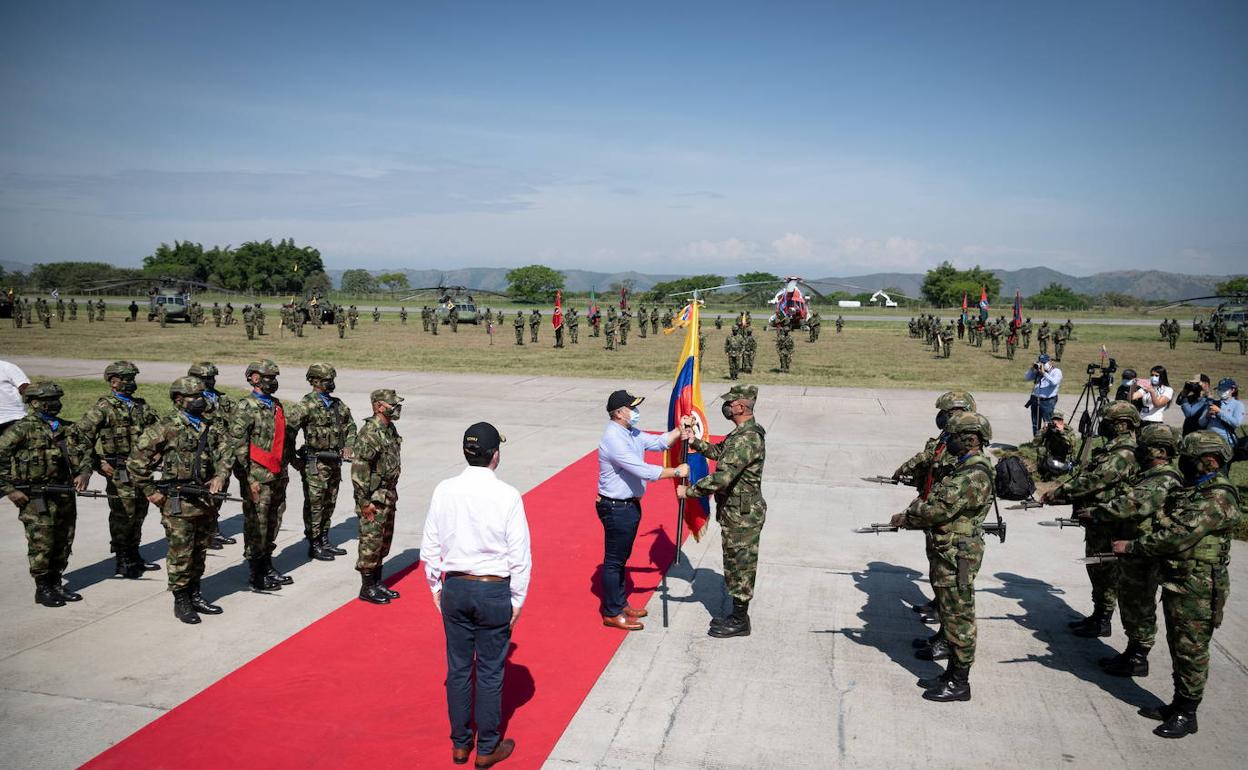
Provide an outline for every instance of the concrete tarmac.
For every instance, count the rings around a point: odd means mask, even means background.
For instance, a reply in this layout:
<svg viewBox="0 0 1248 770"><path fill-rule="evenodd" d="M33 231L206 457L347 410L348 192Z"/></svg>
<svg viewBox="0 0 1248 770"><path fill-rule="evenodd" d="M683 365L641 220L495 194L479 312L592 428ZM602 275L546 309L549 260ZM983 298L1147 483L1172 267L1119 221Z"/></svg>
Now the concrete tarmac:
<svg viewBox="0 0 1248 770"><path fill-rule="evenodd" d="M930 633L906 607L929 596L921 534L856 535L849 530L901 511L912 496L904 489L867 484L857 477L889 472L932 435L936 392L768 386L761 390L757 416L769 433L764 492L770 510L762 541L751 637L718 641L705 635L710 616L726 612L718 525L699 542L689 541L669 576L670 595L651 599L646 630L629 635L546 762L551 768L1106 767L1239 767L1248 750L1242 727L1248 717L1247 551L1235 542L1227 618L1214 637L1211 677L1197 735L1177 742L1156 738L1135 709L1172 696L1163 629L1148 678L1119 679L1103 675L1095 661L1125 646L1118 620L1110 640L1071 637L1065 623L1091 610L1079 532L1035 526L1043 518L1069 514L1069 508L1003 512L1011 527L1005 545L991 539L977 585L979 644L970 703L936 704L922 700L914 681L939 669L913 658L910 639ZM0 519L0 752L5 767L73 768L353 597L358 590L349 486L345 484L332 538L352 553L331 563L308 562L303 547L299 485L293 483L275 561L297 581L274 595L250 593L240 544L210 553L204 591L227 611L192 628L174 620L162 570L138 582L113 578L104 504L84 499L68 579L85 600L56 610L34 606L21 528L14 514ZM459 439L468 423L490 419L508 436L499 476L525 491L595 448L603 426L605 397L617 386L645 396L642 427L661 430L669 382L352 371L339 371L338 392L362 420L372 388L393 386L404 398L404 466L395 541L386 574L415 561L428 498L436 482L460 470ZM975 394L1000 443L1023 442L1030 434L1023 393ZM98 379L106 361L17 358L27 374ZM142 380L166 383L186 370L183 365L139 362ZM302 366L287 365L278 395L292 400L306 392ZM163 561L163 531L154 512L145 527L145 556ZM704 383L708 412L715 416L725 383ZM222 526L230 534L242 531L238 504L228 506ZM242 366L223 367L222 384L242 383ZM593 511L583 511L587 537L599 538ZM407 766L434 766L444 759L411 757Z"/></svg>

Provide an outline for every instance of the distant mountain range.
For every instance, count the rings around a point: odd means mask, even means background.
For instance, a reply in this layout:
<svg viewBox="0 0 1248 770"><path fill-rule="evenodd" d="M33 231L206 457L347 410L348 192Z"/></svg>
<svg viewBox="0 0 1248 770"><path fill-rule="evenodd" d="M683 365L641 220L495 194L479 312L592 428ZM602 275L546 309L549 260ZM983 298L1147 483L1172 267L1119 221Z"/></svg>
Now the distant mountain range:
<svg viewBox="0 0 1248 770"><path fill-rule="evenodd" d="M1148 270L1102 272L1087 276L1075 276L1042 267L1014 270L991 270L1001 281L1002 293L1010 297L1017 288L1026 296L1039 292L1051 283L1061 284L1078 293L1093 295L1109 292L1126 294L1145 300L1171 300L1210 294L1227 276L1197 275ZM404 270L412 288L446 285L501 292L507 288L506 275L510 268L467 268L451 270ZM872 291L892 287L905 295L919 297L924 273L876 273L851 276L835 276L810 280L823 292L822 283L830 284L824 293L843 289L849 291ZM631 279L635 290L647 291L657 283L683 277L676 274L651 274L628 271L611 273L582 270L564 270L566 290L571 292L606 291L614 284ZM7 271L29 272L31 265L0 259L0 266ZM340 284L343 269L327 270L336 287Z"/></svg>

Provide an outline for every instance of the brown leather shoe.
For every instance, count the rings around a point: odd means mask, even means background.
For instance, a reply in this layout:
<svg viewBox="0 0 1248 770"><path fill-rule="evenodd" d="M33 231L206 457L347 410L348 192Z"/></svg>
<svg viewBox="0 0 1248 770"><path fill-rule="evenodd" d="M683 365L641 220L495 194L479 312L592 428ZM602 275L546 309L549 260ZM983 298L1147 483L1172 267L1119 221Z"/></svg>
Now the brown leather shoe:
<svg viewBox="0 0 1248 770"><path fill-rule="evenodd" d="M515 746L515 741L511 739L503 739L491 754L485 755L478 753L475 763L475 767L483 769L491 767L500 762L508 758L514 750Z"/></svg>
<svg viewBox="0 0 1248 770"><path fill-rule="evenodd" d="M623 613L613 617L603 617L603 625L607 627L615 628L626 631L644 630L644 625Z"/></svg>
<svg viewBox="0 0 1248 770"><path fill-rule="evenodd" d="M455 764L466 764L470 755L472 749L469 747L463 748L453 747L452 759Z"/></svg>
<svg viewBox="0 0 1248 770"><path fill-rule="evenodd" d="M635 608L626 606L622 613L630 618L642 618L648 616L648 611L643 608Z"/></svg>

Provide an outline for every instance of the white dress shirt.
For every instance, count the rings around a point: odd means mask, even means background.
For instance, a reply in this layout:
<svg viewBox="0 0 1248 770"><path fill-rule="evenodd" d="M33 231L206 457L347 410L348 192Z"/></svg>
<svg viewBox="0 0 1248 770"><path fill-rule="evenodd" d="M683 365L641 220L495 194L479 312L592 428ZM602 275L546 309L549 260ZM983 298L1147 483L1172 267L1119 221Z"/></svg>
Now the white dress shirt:
<svg viewBox="0 0 1248 770"><path fill-rule="evenodd" d="M510 578L511 603L514 608L520 608L525 600L531 569L529 530L521 495L515 488L497 478L490 468L467 466L460 475L441 481L434 490L424 528L420 554L431 591L436 594L442 590L442 576L449 571Z"/></svg>
<svg viewBox="0 0 1248 770"><path fill-rule="evenodd" d="M628 428L609 420L599 445L598 452L599 477L598 488L599 495L619 500L642 497L647 483L658 479L663 471L663 466L645 463L644 451L661 451L669 446L664 434L647 434L633 428Z"/></svg>
<svg viewBox="0 0 1248 770"><path fill-rule="evenodd" d="M26 409L19 389L22 385L29 384L29 380L24 373L18 366L7 361L0 361L0 425L20 419L26 416Z"/></svg>

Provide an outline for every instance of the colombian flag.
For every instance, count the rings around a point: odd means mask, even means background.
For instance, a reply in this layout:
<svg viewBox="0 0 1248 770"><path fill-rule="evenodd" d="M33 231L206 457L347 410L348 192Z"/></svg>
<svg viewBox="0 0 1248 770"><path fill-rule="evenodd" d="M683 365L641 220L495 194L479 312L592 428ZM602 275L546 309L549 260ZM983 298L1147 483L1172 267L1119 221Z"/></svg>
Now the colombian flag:
<svg viewBox="0 0 1248 770"><path fill-rule="evenodd" d="M685 341L679 359L668 408L668 430L676 429L682 416L692 415L694 419L694 434L699 438L709 437L701 390L700 375L697 364L701 354L699 347L699 300L691 300L682 314L682 319L688 318ZM688 499L684 507L684 522L695 539L699 540L708 524L710 516L710 506L708 498ZM683 483L694 484L709 473L707 460L701 454L689 453L684 461L689 465L690 475L688 481ZM675 467L681 463L681 443L675 443L665 453L665 467ZM683 480L673 479L679 484Z"/></svg>

